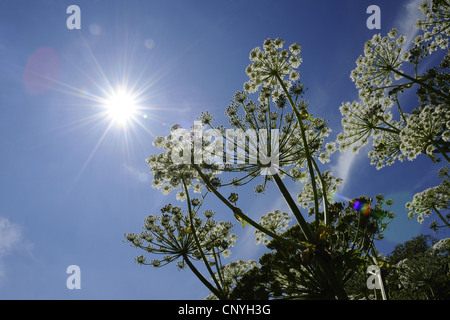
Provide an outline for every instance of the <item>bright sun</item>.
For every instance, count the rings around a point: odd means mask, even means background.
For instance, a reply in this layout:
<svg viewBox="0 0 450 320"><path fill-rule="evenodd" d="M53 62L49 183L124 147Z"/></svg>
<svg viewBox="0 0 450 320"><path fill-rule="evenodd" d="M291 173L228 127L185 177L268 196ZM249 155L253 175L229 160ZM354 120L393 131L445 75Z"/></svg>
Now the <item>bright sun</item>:
<svg viewBox="0 0 450 320"><path fill-rule="evenodd" d="M132 119L137 110L136 102L132 94L124 90L120 90L110 95L111 96L106 100L104 105L108 114L114 122L120 125L126 125L128 121Z"/></svg>

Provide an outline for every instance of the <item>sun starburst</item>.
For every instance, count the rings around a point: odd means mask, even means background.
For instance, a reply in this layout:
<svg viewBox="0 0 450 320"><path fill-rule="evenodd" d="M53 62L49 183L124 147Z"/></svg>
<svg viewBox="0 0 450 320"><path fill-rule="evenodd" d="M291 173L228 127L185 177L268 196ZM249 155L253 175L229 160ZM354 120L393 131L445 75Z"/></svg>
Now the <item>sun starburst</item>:
<svg viewBox="0 0 450 320"><path fill-rule="evenodd" d="M116 91L111 93L105 100L103 105L107 113L111 120L117 124L122 126L126 126L135 117L138 108L137 104L136 99L133 94L125 89L120 89Z"/></svg>

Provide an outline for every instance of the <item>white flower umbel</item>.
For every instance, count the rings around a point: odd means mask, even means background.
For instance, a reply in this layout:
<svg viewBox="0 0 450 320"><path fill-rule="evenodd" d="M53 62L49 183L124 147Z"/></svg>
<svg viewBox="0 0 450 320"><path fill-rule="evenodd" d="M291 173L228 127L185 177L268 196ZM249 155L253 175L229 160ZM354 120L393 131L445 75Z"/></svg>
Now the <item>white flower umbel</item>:
<svg viewBox="0 0 450 320"><path fill-rule="evenodd" d="M450 227L449 211L450 195L450 181L448 173L448 167L445 167L440 170L440 175L443 179L440 185L433 187L427 189L414 195L412 201L407 203L405 207L409 211L407 216L411 219L415 217L421 223L434 212L436 213L444 224L444 226ZM441 227L436 224L433 228Z"/></svg>
<svg viewBox="0 0 450 320"><path fill-rule="evenodd" d="M292 219L289 217L288 213L280 211L281 210L276 210L263 215L262 215L259 223L267 229L279 234L286 230L290 223ZM255 238L256 244L260 244L262 242L266 245L269 240L265 234L259 230L255 230L254 235L255 233Z"/></svg>

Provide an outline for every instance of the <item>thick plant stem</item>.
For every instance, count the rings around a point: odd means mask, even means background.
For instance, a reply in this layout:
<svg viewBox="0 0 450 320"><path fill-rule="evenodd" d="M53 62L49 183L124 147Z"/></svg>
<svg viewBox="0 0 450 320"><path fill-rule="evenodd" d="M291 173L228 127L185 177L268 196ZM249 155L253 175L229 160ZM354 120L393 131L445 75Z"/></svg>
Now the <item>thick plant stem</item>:
<svg viewBox="0 0 450 320"><path fill-rule="evenodd" d="M433 140L432 143L443 157L448 161L446 162L450 162L450 159L446 154L444 150L442 150L437 142Z"/></svg>
<svg viewBox="0 0 450 320"><path fill-rule="evenodd" d="M308 144L305 132L305 129L303 125L302 118L299 113L296 106L291 97L284 83L278 74L276 74L276 77L282 87L295 114L297 118L297 122L299 125L305 152L306 154L308 169L310 174L311 180L311 184L313 189L315 213L317 214L319 211L319 207L317 189L313 167L312 162L312 157L308 147Z"/></svg>
<svg viewBox="0 0 450 320"><path fill-rule="evenodd" d="M306 221L303 217L297 205L291 196L278 174L273 175L275 182L295 217L303 233L308 241L309 242L313 242L314 238L312 233Z"/></svg>
<svg viewBox="0 0 450 320"><path fill-rule="evenodd" d="M437 214L444 223L446 226L450 228L450 226L449 222L445 220L445 219L439 211L434 205L433 208Z"/></svg>
<svg viewBox="0 0 450 320"><path fill-rule="evenodd" d="M327 187L323 178L324 177L322 177L317 164L315 160L313 158L313 163L321 183L322 189L322 194L324 213L324 222L325 226L329 226L330 222L331 222L330 219L328 207L327 192Z"/></svg>
<svg viewBox="0 0 450 320"><path fill-rule="evenodd" d="M183 259L191 270L204 285L214 294L220 299L224 299L223 298L220 292L206 279L204 277L192 263L188 257L186 256L188 255L182 255Z"/></svg>

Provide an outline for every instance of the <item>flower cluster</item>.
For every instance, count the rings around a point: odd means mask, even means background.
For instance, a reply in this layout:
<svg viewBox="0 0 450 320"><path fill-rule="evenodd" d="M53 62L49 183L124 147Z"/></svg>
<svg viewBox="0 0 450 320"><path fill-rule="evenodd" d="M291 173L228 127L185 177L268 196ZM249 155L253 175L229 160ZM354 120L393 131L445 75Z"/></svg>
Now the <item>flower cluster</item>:
<svg viewBox="0 0 450 320"><path fill-rule="evenodd" d="M408 116L405 127L401 131L399 135L400 141L400 149L403 154L408 157L408 160L412 160L417 157L418 154L425 153L430 156L433 156L433 153L436 149L437 144L432 142L441 139L445 142L450 142L450 109L445 105L439 105L434 108L428 105L427 105L418 113L414 113Z"/></svg>
<svg viewBox="0 0 450 320"><path fill-rule="evenodd" d="M419 193L415 194L411 202L406 203L406 209L409 210L408 215L410 219L417 217L418 222L422 223L426 217L429 217L433 211L438 213L443 221L448 225L448 217L443 217L441 211L448 210L450 199L450 178L448 174L448 168L446 167L440 170L440 174L443 178L441 184L437 186L429 188Z"/></svg>
<svg viewBox="0 0 450 320"><path fill-rule="evenodd" d="M389 122L391 127L389 130L373 129L372 133L374 150L369 151L368 155L371 160L371 164L375 164L377 169L381 169L386 165L392 165L396 159L402 162L406 159L412 161L421 153L427 154L434 162L435 158L434 153L441 152L441 146L446 144L449 140L450 136L449 126L450 112L445 105L439 105L434 107L427 105L422 108L417 110L411 114L404 114L405 121L396 121L392 120ZM365 140L367 142L370 132L368 127L365 133L367 136ZM363 144L355 145L352 150L358 150ZM387 120L386 113L384 119Z"/></svg>
<svg viewBox="0 0 450 320"><path fill-rule="evenodd" d="M232 247L237 239L236 235L231 233L232 226L231 222L216 222L213 218L214 214L210 209L204 212L205 220L197 216L193 217L193 226L188 216L182 211L181 207L175 206L168 204L161 209L162 215L150 215L145 219L144 230L139 234L133 233L125 234L125 238L135 247L140 248L151 254L161 254L165 256L161 259L157 259L153 260L149 263L146 262L146 257L140 256L136 258L136 262L143 264L147 264L157 267L163 266L182 257L182 261L178 262L177 267L184 268L184 259L191 258L197 260L201 259L201 254L196 244L193 232L197 237L201 245L201 250L204 250L204 254L210 255L221 253L224 257L228 257L230 253L228 248Z"/></svg>
<svg viewBox="0 0 450 320"><path fill-rule="evenodd" d="M273 96L275 99L282 94L281 80L284 84L289 89L292 85L292 81L297 81L299 78L299 73L295 69L301 64L302 59L300 55L302 47L298 43L294 43L287 49L283 49L284 40L278 38L274 39L270 39L264 40L263 50L258 47L252 50L249 57L252 62L245 70L250 80L244 84L244 90L248 93L253 93L257 91L261 85L265 88L272 88L275 92Z"/></svg>
<svg viewBox="0 0 450 320"><path fill-rule="evenodd" d="M356 61L357 67L351 73L350 77L355 83L357 88L361 88L359 97L366 101L371 99L372 89L391 85L393 81L392 76L397 80L401 78L398 72L403 62L409 59L408 53L402 54L402 46L405 41L405 37L401 36L397 37L398 31L394 28L389 32L387 36L383 37L379 34L375 34L372 39L366 42L364 48L364 56L360 56Z"/></svg>
<svg viewBox="0 0 450 320"><path fill-rule="evenodd" d="M265 228L278 234L282 234L286 230L289 225L290 221L292 220L288 214L279 210L275 210L275 211L265 214L261 216L259 224ZM256 244L260 244L261 242L266 246L269 240L265 234L259 230L255 230L254 234L256 238Z"/></svg>
<svg viewBox="0 0 450 320"><path fill-rule="evenodd" d="M152 155L147 158L147 162L153 175L153 180L152 184L153 188L160 189L164 195L168 195L174 190L179 189L182 185L182 179L188 188L192 188L194 193L202 193L202 184L199 183L200 179L198 173L190 163L193 158L198 157L194 152L201 153L202 149L210 146L212 142L205 140L198 140L202 143L201 148L195 149L191 140L187 141L184 138L179 141L177 135L173 133L181 127L178 126L172 126L172 133L165 137L156 137L153 143L157 148L163 148L166 152L155 155ZM211 180L215 179L217 174L221 173L220 167L216 165L208 165L209 171L204 173L207 178ZM191 151L189 158L186 162L180 163L174 162L173 154L179 152L182 154L178 157L186 156L179 149ZM177 192L177 200L184 201L186 198L186 191L182 189ZM183 148L183 144L188 146Z"/></svg>
<svg viewBox="0 0 450 320"><path fill-rule="evenodd" d="M316 177L316 181L318 182L318 186L317 190L319 199L324 199L322 198L330 199L337 190L342 182L342 179L331 176L331 171L327 170L321 174L321 177ZM297 196L297 201L300 206L304 208L308 208L312 211L311 203L315 202L314 201L314 195L312 185L310 180L304 186L301 192ZM324 187L326 192L324 195Z"/></svg>
<svg viewBox="0 0 450 320"><path fill-rule="evenodd" d="M428 52L430 54L439 48L444 49L448 48L450 33L450 5L445 1L434 1L430 4L429 1L425 1L418 7L425 17L424 19L418 19L416 23L416 28L421 30L425 33L422 35L418 35L414 41L417 48L418 47L423 46Z"/></svg>
<svg viewBox="0 0 450 320"><path fill-rule="evenodd" d="M448 273L443 270L447 270L448 266L450 246L450 238L442 239L434 245L425 249L419 250L415 250L411 253L406 253L408 250L404 253L407 257L389 267L389 271L383 279L390 290L391 299L396 300L419 300L448 299L447 289L448 279Z"/></svg>
<svg viewBox="0 0 450 320"><path fill-rule="evenodd" d="M223 139L234 146L237 154L245 155L240 159L235 154L231 161L241 164L223 167L223 171L234 172L244 172L248 174L243 178L233 178L231 185L241 185L257 177L265 168L259 159L255 159L253 155L259 155L258 150L265 149L277 154L279 172L280 176L288 175L295 178L299 175L307 177L308 173L300 169L306 165L306 149L299 125L294 113L285 111L286 99L284 95L276 98L276 103L270 102L275 91L260 90L267 93L263 101L260 97L256 103L252 101L246 92L237 92L224 114L229 118L229 123L233 130L242 134L236 140L231 140L224 134ZM336 150L336 145L333 141L325 144L325 138L329 136L331 130L324 119L318 117L314 118L306 111L307 103L303 100L297 101L303 93L300 84L294 84L290 91L297 102L296 107L309 119L303 125L309 153L323 163L330 161L330 157ZM249 135L252 129L258 132L265 129L267 133L266 139L258 138L258 145L246 140L245 135ZM199 120L208 121L203 114ZM277 135L274 139L272 130L276 130ZM258 193L264 191L259 185Z"/></svg>
<svg viewBox="0 0 450 320"><path fill-rule="evenodd" d="M440 252L450 251L450 238L445 238L438 241L438 242L433 245L432 249L437 251Z"/></svg>
<svg viewBox="0 0 450 320"><path fill-rule="evenodd" d="M340 108L340 111L343 116L342 120L343 132L339 133L337 137L337 141L339 145L340 150L345 150L352 146L353 146L353 152L357 153L361 147L367 144L371 135L377 137L385 131L387 133L397 133L401 124L394 121L392 121L392 113L388 110L393 104L392 99L386 98L379 101L381 103L372 103L368 106L356 101L343 103ZM390 123L390 130L383 130L381 126L386 123Z"/></svg>
<svg viewBox="0 0 450 320"><path fill-rule="evenodd" d="M223 287L228 294L236 285L241 278L245 274L250 270L258 265L256 261L252 260L238 260L229 263L224 266L220 271L220 277L218 273L215 274L216 278L220 278ZM218 298L213 294L211 294L204 299L209 300L214 300Z"/></svg>

